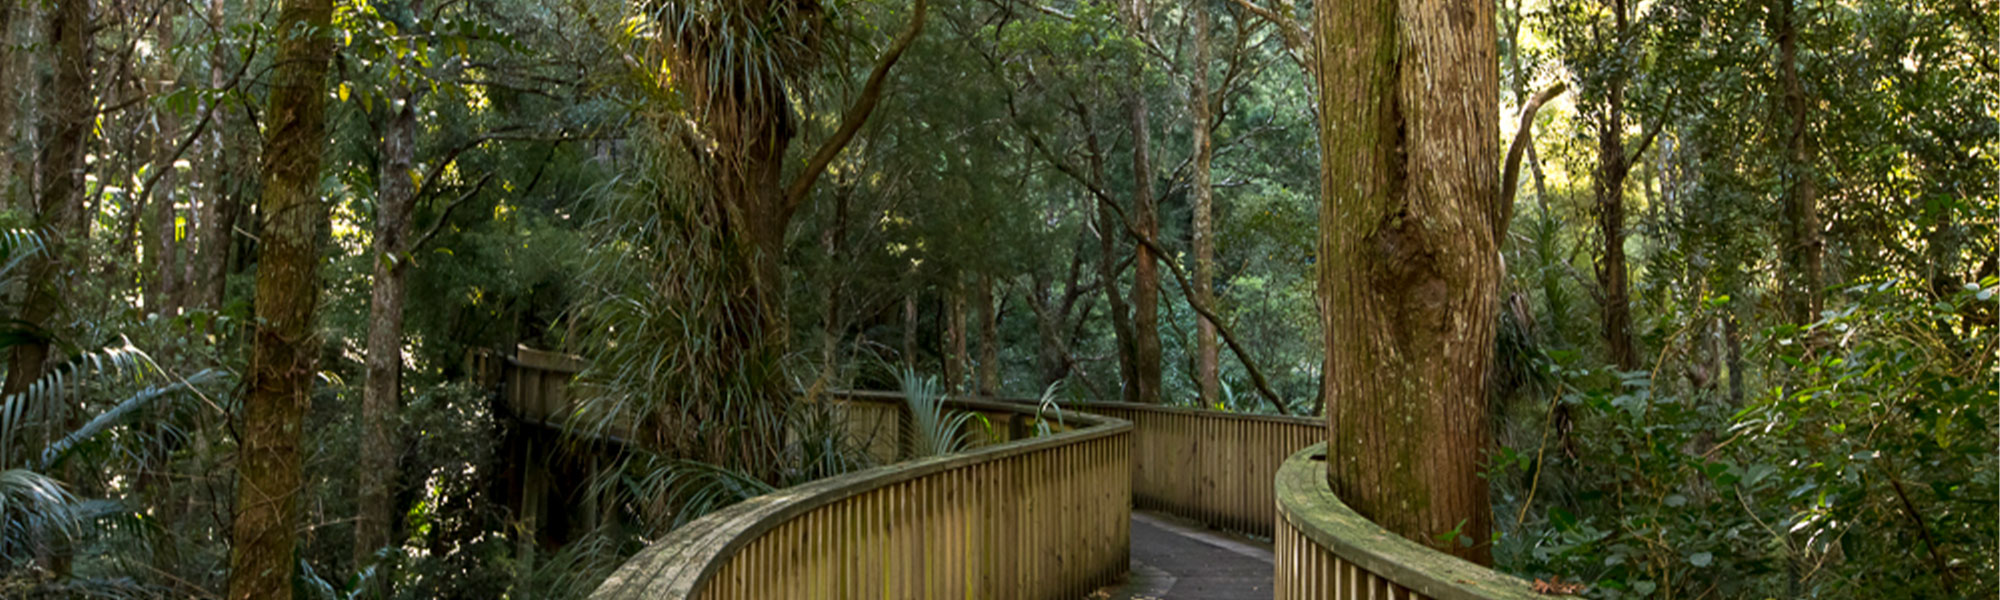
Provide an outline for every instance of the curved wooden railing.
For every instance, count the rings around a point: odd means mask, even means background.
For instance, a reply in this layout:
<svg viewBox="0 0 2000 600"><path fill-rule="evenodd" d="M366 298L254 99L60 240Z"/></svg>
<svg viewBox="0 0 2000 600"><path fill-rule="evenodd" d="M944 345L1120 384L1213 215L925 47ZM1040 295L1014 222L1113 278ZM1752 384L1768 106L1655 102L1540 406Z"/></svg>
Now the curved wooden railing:
<svg viewBox="0 0 2000 600"><path fill-rule="evenodd" d="M1035 407L992 401L950 401L948 407L985 414L995 433L1010 439L958 454L913 460L803 484L728 507L676 529L622 566L591 596L595 599L932 598L1079 598L1123 575L1129 562L1131 423L1114 418L1071 414L1049 436L1027 437ZM867 412L903 402L894 394L842 394L849 405ZM851 427L875 428L884 421L849 413Z"/></svg>
<svg viewBox="0 0 2000 600"><path fill-rule="evenodd" d="M1528 600L1542 598L1524 581L1432 549L1389 532L1351 509L1334 495L1326 479L1325 443L1318 443L1294 454L1282 464L1275 481L1278 515L1275 543L1275 596L1278 600L1383 598L1453 600Z"/></svg>
<svg viewBox="0 0 2000 600"><path fill-rule="evenodd" d="M1286 458L1299 449L1325 438L1324 421L1311 418L1261 415L1117 402L1066 404L1074 410L1114 417L1133 422L1132 494L1135 508L1163 512L1221 529L1267 537L1273 533L1275 499L1271 482Z"/></svg>

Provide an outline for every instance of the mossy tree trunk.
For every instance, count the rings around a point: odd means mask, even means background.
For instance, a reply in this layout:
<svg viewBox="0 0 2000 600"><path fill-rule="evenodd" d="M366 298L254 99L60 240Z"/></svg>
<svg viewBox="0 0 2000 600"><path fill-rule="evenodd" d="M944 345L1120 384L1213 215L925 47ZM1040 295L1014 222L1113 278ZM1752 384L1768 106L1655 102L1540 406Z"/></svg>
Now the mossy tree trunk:
<svg viewBox="0 0 2000 600"><path fill-rule="evenodd" d="M281 6L276 30L283 33L274 62L273 86L266 112L256 287L254 345L239 433L238 475L228 596L231 600L281 600L291 598L301 482L300 446L302 418L308 406L319 346L313 327L318 300L321 229L327 224L327 208L319 194L319 175L325 143L325 105L327 76L332 50L328 32L332 10L332 0L285 0Z"/></svg>
<svg viewBox="0 0 2000 600"><path fill-rule="evenodd" d="M58 311L63 286L70 280L65 268L67 238L85 233L83 204L86 137L95 110L91 90L91 54L90 15L88 0L60 0L49 8L43 43L53 50L51 92L40 111L46 144L38 166L39 190L30 213L35 229L44 236L44 250L23 263L27 284L17 319L30 328L46 328ZM41 376L50 352L49 339L38 335L15 346L1 394L12 395L24 390Z"/></svg>
<svg viewBox="0 0 2000 600"><path fill-rule="evenodd" d="M1318 258L1326 353L1324 392L1329 431L1328 473L1334 491L1355 509L1391 531L1482 564L1490 563L1488 486L1478 471L1490 441L1485 406L1500 270L1493 224L1498 217L1498 87L1493 4L1472 0L1365 0L1321 6L1315 14L1315 60L1319 82L1322 204ZM1438 536L1454 531L1471 546L1442 542Z"/></svg>

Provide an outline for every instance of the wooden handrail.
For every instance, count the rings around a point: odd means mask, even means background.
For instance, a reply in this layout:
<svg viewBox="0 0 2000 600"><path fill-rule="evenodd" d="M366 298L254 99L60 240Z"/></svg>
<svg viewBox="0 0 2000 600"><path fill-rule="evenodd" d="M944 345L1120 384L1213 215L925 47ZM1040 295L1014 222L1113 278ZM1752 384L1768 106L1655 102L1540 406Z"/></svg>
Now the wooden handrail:
<svg viewBox="0 0 2000 600"><path fill-rule="evenodd" d="M591 597L595 599L679 598L936 597L1021 598L1079 597L1122 576L1129 561L1130 487L1119 483L1129 468L1131 424L1116 418L1080 414L1064 417L1072 429L1046 436L1018 439L958 454L914 460L807 483L740 503L700 518L668 534L622 566ZM1006 402L964 400L946 402L951 409L1033 415L1033 408ZM874 393L838 393L843 402L901 404L901 397Z"/></svg>
<svg viewBox="0 0 2000 600"><path fill-rule="evenodd" d="M1277 599L1356 599L1386 597L1443 600L1532 600L1541 598L1527 582L1438 551L1390 532L1347 507L1332 491L1326 479L1325 444L1321 442L1296 453L1282 464L1274 484L1279 514L1275 539L1276 571L1275 593Z"/></svg>

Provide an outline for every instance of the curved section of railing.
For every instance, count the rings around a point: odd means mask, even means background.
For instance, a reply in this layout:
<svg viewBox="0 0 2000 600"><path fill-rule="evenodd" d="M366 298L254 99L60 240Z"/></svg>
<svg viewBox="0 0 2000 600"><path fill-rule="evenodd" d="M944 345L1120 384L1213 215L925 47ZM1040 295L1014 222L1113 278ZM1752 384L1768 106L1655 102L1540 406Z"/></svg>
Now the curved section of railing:
<svg viewBox="0 0 2000 600"><path fill-rule="evenodd" d="M1382 598L1452 600L1527 600L1540 598L1526 582L1424 546L1387 531L1354 511L1334 495L1327 481L1324 442L1299 451L1283 463L1276 477L1277 510L1275 597L1280 600Z"/></svg>
<svg viewBox="0 0 2000 600"><path fill-rule="evenodd" d="M1135 508L1163 512L1221 529L1271 537L1275 503L1271 482L1285 459L1297 450L1325 438L1324 421L1311 418L1258 415L1118 402L1070 404L1075 410L1119 418L1133 423L1132 495Z"/></svg>
<svg viewBox="0 0 2000 600"><path fill-rule="evenodd" d="M1113 418L1069 414L1051 436L1025 437L1035 419L1034 406L989 401L951 401L950 408L979 412L1011 441L984 446L965 453L907 461L792 487L709 514L669 533L622 566L592 595L592 599L937 598L1079 598L1121 577L1129 562L1131 423ZM883 394L846 394L858 411L850 413L850 427L871 427L852 419L900 397Z"/></svg>

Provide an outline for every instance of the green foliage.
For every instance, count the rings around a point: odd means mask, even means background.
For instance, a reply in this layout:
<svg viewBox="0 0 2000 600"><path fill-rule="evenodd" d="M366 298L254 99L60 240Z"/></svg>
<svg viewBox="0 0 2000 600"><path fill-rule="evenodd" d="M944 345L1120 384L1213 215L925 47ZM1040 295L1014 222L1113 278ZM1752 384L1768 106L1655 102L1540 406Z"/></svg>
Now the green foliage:
<svg viewBox="0 0 2000 600"><path fill-rule="evenodd" d="M1752 351L1770 356L1778 378L1738 408L1717 388L1673 389L1649 373L1616 373L1579 365L1574 353L1556 353L1546 361L1577 424L1566 449L1551 438L1540 448L1508 448L1494 466L1505 514L1520 513L1525 522L1501 538L1496 554L1509 571L1593 582L1593 597L1720 595L1724 597L1871 597L1887 589L1908 597L1987 596L1999 590L1992 506L2000 464L1991 448L2000 428L2000 399L1995 393L1996 349L1989 320L1999 279L1968 287L1945 302L1932 302L1914 281L1883 277L1852 286L1842 296L1852 304L1805 329L1782 325L1762 331L1751 343ZM1518 486L1524 479L1541 492L1531 502ZM1715 312L1687 316L1698 322Z"/></svg>

